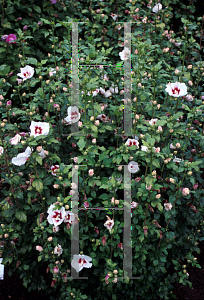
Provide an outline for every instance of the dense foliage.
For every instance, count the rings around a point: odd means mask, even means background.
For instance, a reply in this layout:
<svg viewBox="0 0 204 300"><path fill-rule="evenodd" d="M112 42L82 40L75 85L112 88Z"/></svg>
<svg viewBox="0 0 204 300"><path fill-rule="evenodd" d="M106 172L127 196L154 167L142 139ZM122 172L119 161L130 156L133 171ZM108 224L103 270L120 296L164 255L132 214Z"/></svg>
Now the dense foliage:
<svg viewBox="0 0 204 300"><path fill-rule="evenodd" d="M1 190L0 201L0 235L2 250L3 264L8 264L10 272L17 270L28 290L43 289L52 299L149 299L172 299L173 284L177 281L191 287L186 270L188 264L200 267L196 261L195 252L199 253L198 243L203 239L203 223L204 201L203 178L204 158L203 116L204 98L203 85L204 67L202 42L204 17L199 15L200 11L196 1L190 1L187 7L179 1L163 0L162 5L151 1L89 1L74 2L54 0L48 1L1 1L2 33L0 52L0 111L1 115L0 138ZM132 276L141 278L131 279L123 273L124 253L128 246L124 244L124 205L131 216L131 241L132 257L128 257L132 265ZM76 100L73 53L73 22L78 23L79 104ZM126 98L127 84L130 80L132 129L130 137L125 134L124 117L128 104ZM79 251L77 258L71 255L73 233L79 225ZM131 37L128 41L124 39L124 22L131 25ZM77 273L89 279L74 279L71 275ZM178 31L172 30L172 19L177 21ZM131 189L131 194L124 195L125 189ZM131 63L131 73L124 72ZM73 128L82 134L73 134ZM77 204L78 215L73 209ZM128 173L131 180L125 182ZM131 40L131 50L127 47Z"/></svg>

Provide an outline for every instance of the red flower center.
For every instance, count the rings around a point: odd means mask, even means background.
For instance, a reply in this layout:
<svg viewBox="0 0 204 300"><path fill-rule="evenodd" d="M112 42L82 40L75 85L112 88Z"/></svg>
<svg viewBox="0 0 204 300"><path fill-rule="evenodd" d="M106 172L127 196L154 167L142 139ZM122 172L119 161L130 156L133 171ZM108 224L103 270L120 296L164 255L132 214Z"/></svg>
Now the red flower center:
<svg viewBox="0 0 204 300"><path fill-rule="evenodd" d="M55 218L57 220L55 221L60 221L62 219L62 215L61 212L54 211L56 212L55 213L52 218Z"/></svg>
<svg viewBox="0 0 204 300"><path fill-rule="evenodd" d="M84 259L82 259L80 258L78 262L80 263L78 264L84 264L88 262Z"/></svg>
<svg viewBox="0 0 204 300"><path fill-rule="evenodd" d="M42 134L42 128L37 126L35 126L35 134Z"/></svg>
<svg viewBox="0 0 204 300"><path fill-rule="evenodd" d="M77 118L78 116L78 114L76 110L75 112L71 112L71 119Z"/></svg>
<svg viewBox="0 0 204 300"><path fill-rule="evenodd" d="M31 73L27 71L28 72L23 73L23 76L26 77L30 76L31 74Z"/></svg>
<svg viewBox="0 0 204 300"><path fill-rule="evenodd" d="M176 88L172 89L172 93L175 95L176 93L178 95L180 93L180 89L178 87L174 87Z"/></svg>
<svg viewBox="0 0 204 300"><path fill-rule="evenodd" d="M54 173L58 173L55 171L59 169L60 168L56 166L55 165L52 169L53 174Z"/></svg>

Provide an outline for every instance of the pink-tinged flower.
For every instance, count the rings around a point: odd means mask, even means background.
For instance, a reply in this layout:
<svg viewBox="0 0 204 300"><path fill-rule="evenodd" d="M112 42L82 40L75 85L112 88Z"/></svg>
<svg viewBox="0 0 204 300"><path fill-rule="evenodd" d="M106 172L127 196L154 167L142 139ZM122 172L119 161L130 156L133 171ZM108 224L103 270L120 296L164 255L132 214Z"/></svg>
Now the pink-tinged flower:
<svg viewBox="0 0 204 300"><path fill-rule="evenodd" d="M151 222L159 228L161 228L161 227L156 220L154 220Z"/></svg>
<svg viewBox="0 0 204 300"><path fill-rule="evenodd" d="M128 139L125 144L125 145L130 146L137 146L135 147L139 148L139 142L135 139L129 139L128 137Z"/></svg>
<svg viewBox="0 0 204 300"><path fill-rule="evenodd" d="M94 170L92 169L90 169L88 173L89 173L89 176L93 176L94 174Z"/></svg>
<svg viewBox="0 0 204 300"><path fill-rule="evenodd" d="M57 2L57 0L51 0L49 1L53 4L56 4Z"/></svg>
<svg viewBox="0 0 204 300"><path fill-rule="evenodd" d="M18 154L16 157L12 158L11 162L15 165L18 166L24 165L27 161L32 152L30 147L27 147L25 151L25 152Z"/></svg>
<svg viewBox="0 0 204 300"><path fill-rule="evenodd" d="M92 143L95 144L96 144L96 138L94 138L93 140L92 138Z"/></svg>
<svg viewBox="0 0 204 300"><path fill-rule="evenodd" d="M130 51L126 46L123 51L119 53L120 59L123 60L127 60L129 55L130 55Z"/></svg>
<svg viewBox="0 0 204 300"><path fill-rule="evenodd" d="M186 87L185 83L176 82L174 83L170 83L166 85L166 89L165 90L170 96L177 97L185 96L187 93L187 85Z"/></svg>
<svg viewBox="0 0 204 300"><path fill-rule="evenodd" d="M55 247L54 250L54 254L58 254L59 257L62 253L63 251L63 250L61 246L62 245L57 244L59 245Z"/></svg>
<svg viewBox="0 0 204 300"><path fill-rule="evenodd" d="M131 208L136 208L138 205L139 204L133 201L131 204Z"/></svg>
<svg viewBox="0 0 204 300"><path fill-rule="evenodd" d="M73 224L71 223L75 220L75 216L74 213L73 213L70 211L66 211L65 213L64 222L67 223Z"/></svg>
<svg viewBox="0 0 204 300"><path fill-rule="evenodd" d="M84 206L85 208L89 208L89 202L87 200L85 203L84 201Z"/></svg>
<svg viewBox="0 0 204 300"><path fill-rule="evenodd" d="M18 43L14 41L18 39L17 38L15 34L9 34L6 39L6 42L10 44L12 43L16 44Z"/></svg>
<svg viewBox="0 0 204 300"><path fill-rule="evenodd" d="M59 226L63 222L66 215L65 210L64 206L63 208L62 206L60 210L59 209L55 209L55 205L53 203L49 208L47 212L48 214L47 221L48 219L49 224L54 224L55 226Z"/></svg>
<svg viewBox="0 0 204 300"><path fill-rule="evenodd" d="M113 283L117 283L117 277L115 277L112 281Z"/></svg>
<svg viewBox="0 0 204 300"><path fill-rule="evenodd" d="M161 196L161 194L157 194L156 197L156 199L159 199Z"/></svg>
<svg viewBox="0 0 204 300"><path fill-rule="evenodd" d="M41 135L48 135L49 133L49 123L43 122L39 122L31 121L30 130L31 131L30 136L34 136L34 138Z"/></svg>
<svg viewBox="0 0 204 300"><path fill-rule="evenodd" d="M91 268L92 266L92 262L91 264L92 258L88 256L81 254L83 255L75 255L73 256L73 260L71 262L71 266L75 269L77 273L81 271L84 268Z"/></svg>
<svg viewBox="0 0 204 300"><path fill-rule="evenodd" d="M104 95L106 98L110 97L112 94L110 90L107 90Z"/></svg>
<svg viewBox="0 0 204 300"><path fill-rule="evenodd" d="M24 81L33 77L34 73L34 68L30 67L32 66L26 65L24 68L20 68L21 73L18 73L17 76L21 77L23 80Z"/></svg>
<svg viewBox="0 0 204 300"><path fill-rule="evenodd" d="M109 273L108 273L105 278L106 285L107 284L109 284L108 277L109 279Z"/></svg>
<svg viewBox="0 0 204 300"><path fill-rule="evenodd" d="M172 209L172 204L170 203L165 203L164 206L164 208L168 211Z"/></svg>
<svg viewBox="0 0 204 300"><path fill-rule="evenodd" d="M67 274L65 273L63 273L62 276L64 280L65 284L67 281Z"/></svg>
<svg viewBox="0 0 204 300"><path fill-rule="evenodd" d="M68 107L67 111L68 115L65 119L66 122L70 125L70 124L78 122L80 118L81 114L79 112L78 107L74 106L69 106L71 107Z"/></svg>
<svg viewBox="0 0 204 300"><path fill-rule="evenodd" d="M11 139L10 140L11 145L16 145L20 142L21 138L22 137L18 134L16 134L15 137L14 137Z"/></svg>
<svg viewBox="0 0 204 300"><path fill-rule="evenodd" d="M155 149L155 153L160 153L160 147L158 147Z"/></svg>
<svg viewBox="0 0 204 300"><path fill-rule="evenodd" d="M51 167L52 175L56 176L58 171L57 170L59 169L59 165L52 165Z"/></svg>
<svg viewBox="0 0 204 300"><path fill-rule="evenodd" d="M23 31L26 31L29 26L27 25L26 24L23 28Z"/></svg>
<svg viewBox="0 0 204 300"><path fill-rule="evenodd" d="M148 187L146 183L146 189L150 191L152 189L152 185L151 185Z"/></svg>
<svg viewBox="0 0 204 300"><path fill-rule="evenodd" d="M192 81L188 81L188 83L191 87L193 84L193 82Z"/></svg>
<svg viewBox="0 0 204 300"><path fill-rule="evenodd" d="M59 272L59 269L56 265L53 269L53 273L56 274Z"/></svg>
<svg viewBox="0 0 204 300"><path fill-rule="evenodd" d="M117 247L118 245L118 249L119 247L122 251L123 247L122 243L118 243Z"/></svg>
<svg viewBox="0 0 204 300"><path fill-rule="evenodd" d="M114 220L112 219L109 218L111 217L106 216L108 220L104 223L104 225L109 231L109 233L112 229L114 225Z"/></svg>
<svg viewBox="0 0 204 300"><path fill-rule="evenodd" d="M98 227L95 227L95 231L97 234L98 235L99 235L99 231Z"/></svg>
<svg viewBox="0 0 204 300"><path fill-rule="evenodd" d="M55 233L59 231L60 230L59 226L53 226L53 233Z"/></svg>
<svg viewBox="0 0 204 300"><path fill-rule="evenodd" d="M190 191L188 188L183 188L182 190L182 194L185 196L189 195Z"/></svg>
<svg viewBox="0 0 204 300"><path fill-rule="evenodd" d="M19 78L15 79L19 82L17 83L20 84L24 81L21 79L17 79Z"/></svg>
<svg viewBox="0 0 204 300"><path fill-rule="evenodd" d="M196 185L193 185L193 189L196 190L198 188L198 184L194 184Z"/></svg>
<svg viewBox="0 0 204 300"><path fill-rule="evenodd" d="M48 238L49 243L50 242L54 239L50 236L49 238Z"/></svg>
<svg viewBox="0 0 204 300"><path fill-rule="evenodd" d="M4 151L4 149L1 145L0 147L0 155L2 155Z"/></svg>
<svg viewBox="0 0 204 300"><path fill-rule="evenodd" d="M140 182L141 181L141 177L139 177L135 178L136 183L137 182Z"/></svg>
<svg viewBox="0 0 204 300"><path fill-rule="evenodd" d="M6 41L6 40L8 36L9 35L4 35L1 37L2 41Z"/></svg>
<svg viewBox="0 0 204 300"><path fill-rule="evenodd" d="M158 3L153 7L152 12L157 13L162 9L162 4Z"/></svg>
<svg viewBox="0 0 204 300"><path fill-rule="evenodd" d="M150 125L153 126L155 125L158 119L151 119L149 122Z"/></svg>
<svg viewBox="0 0 204 300"><path fill-rule="evenodd" d="M55 189L59 188L59 185L58 184L54 184L53 186Z"/></svg>
<svg viewBox="0 0 204 300"><path fill-rule="evenodd" d="M191 101L193 101L193 96L189 94L187 95L186 96L186 100Z"/></svg>
<svg viewBox="0 0 204 300"><path fill-rule="evenodd" d="M144 235L146 238L147 232L148 227L146 226L143 227Z"/></svg>
<svg viewBox="0 0 204 300"><path fill-rule="evenodd" d="M54 287L55 283L56 281L57 283L57 279L53 279L55 280L52 280L51 285L51 287Z"/></svg>
<svg viewBox="0 0 204 300"><path fill-rule="evenodd" d="M37 247L36 245L36 250L40 252L44 250L43 249L42 247L38 245Z"/></svg>
<svg viewBox="0 0 204 300"><path fill-rule="evenodd" d="M102 243L104 247L106 244L106 236L103 236L102 239Z"/></svg>
<svg viewBox="0 0 204 300"><path fill-rule="evenodd" d="M7 102L7 106L11 106L12 103L11 100L8 100Z"/></svg>

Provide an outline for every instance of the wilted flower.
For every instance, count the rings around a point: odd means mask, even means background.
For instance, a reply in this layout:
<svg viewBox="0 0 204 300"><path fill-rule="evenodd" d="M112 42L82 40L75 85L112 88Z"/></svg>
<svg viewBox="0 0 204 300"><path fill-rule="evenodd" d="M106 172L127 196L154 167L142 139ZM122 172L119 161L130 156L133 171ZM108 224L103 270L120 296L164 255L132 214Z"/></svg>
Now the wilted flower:
<svg viewBox="0 0 204 300"><path fill-rule="evenodd" d="M92 258L88 256L81 254L83 255L75 255L73 256L73 260L71 262L71 266L75 269L77 273L81 271L84 267L87 268L91 268L92 266L92 262L91 264Z"/></svg>
<svg viewBox="0 0 204 300"><path fill-rule="evenodd" d="M102 239L102 243L104 247L106 244L106 236L103 236Z"/></svg>

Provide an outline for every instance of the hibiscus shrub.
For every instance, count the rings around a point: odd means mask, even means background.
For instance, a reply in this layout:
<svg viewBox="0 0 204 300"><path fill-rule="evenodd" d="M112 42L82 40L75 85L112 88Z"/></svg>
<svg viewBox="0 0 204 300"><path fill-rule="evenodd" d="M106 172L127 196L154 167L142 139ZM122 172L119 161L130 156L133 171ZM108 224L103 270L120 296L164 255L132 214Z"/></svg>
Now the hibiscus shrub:
<svg viewBox="0 0 204 300"><path fill-rule="evenodd" d="M27 24L25 19L23 32L18 27L11 16L17 12L18 1L6 8L10 25L5 26L1 44L7 46L0 53L3 64L0 68L0 112L2 116L0 131L1 195L0 231L1 247L0 253L4 264L9 266L9 275L16 270L29 290L44 290L52 299L144 299L173 299L174 282L193 287L188 278L187 265L200 267L194 256L200 251L198 246L203 237L204 192L203 187L204 150L203 119L204 94L202 90L204 69L201 53L202 34L198 44L193 36L196 30L197 38L203 17L196 22L182 18L182 33L178 34L170 30L171 8L157 3L148 3L147 7L135 1L130 1L125 9L122 5L117 5L115 12L103 3L94 3L88 12L85 4L73 3L69 6L55 0L29 4L36 22L36 28L26 36ZM79 29L79 102L77 104L72 67L71 26L66 22L85 22L83 31ZM124 121L128 104L126 93L131 91L131 135L127 136ZM127 45L128 41L124 42L123 23L133 20L137 23L131 26L131 52ZM83 7L82 15L78 7L78 19L71 19L71 5ZM131 248L125 241L128 225L130 230ZM46 51L36 50L36 38ZM15 28L16 35L12 33L5 34L5 28ZM52 16L58 8L59 20L54 22ZM125 208L130 217L131 225L124 218ZM35 34L39 25L39 37L46 36L39 41ZM132 66L128 75L124 72L130 65L130 58ZM124 262L132 271L132 276L124 267ZM127 255L127 248L133 253ZM28 5L23 3L22 10ZM115 23L119 19L121 24Z"/></svg>

